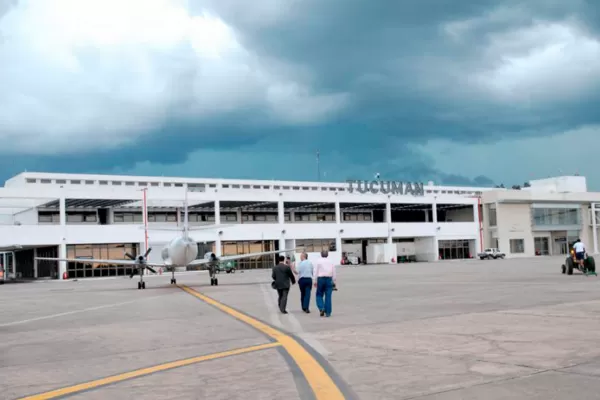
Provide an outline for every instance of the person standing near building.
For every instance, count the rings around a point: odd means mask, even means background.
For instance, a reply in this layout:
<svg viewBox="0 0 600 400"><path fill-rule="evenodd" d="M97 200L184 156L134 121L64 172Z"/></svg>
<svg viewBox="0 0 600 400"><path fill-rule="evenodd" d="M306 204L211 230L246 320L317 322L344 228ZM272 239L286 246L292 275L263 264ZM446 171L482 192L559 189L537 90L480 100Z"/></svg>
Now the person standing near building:
<svg viewBox="0 0 600 400"><path fill-rule="evenodd" d="M583 271L583 269L586 249L584 244L583 244L579 238L578 238L573 245L573 248L575 252L575 257L577 262L580 266Z"/></svg>
<svg viewBox="0 0 600 400"><path fill-rule="evenodd" d="M298 279L298 283L301 295L301 302L302 310L306 313L310 313L309 307L311 295L311 291L313 282L313 272L314 268L312 263L308 260L308 256L306 252L302 252L301 255L301 261L297 268Z"/></svg>
<svg viewBox="0 0 600 400"><path fill-rule="evenodd" d="M285 256L281 255L278 258L279 263L272 268L272 276L273 282L272 287L278 291L278 305L282 314L287 314L287 300L290 287L297 282L289 264L285 264Z"/></svg>
<svg viewBox="0 0 600 400"><path fill-rule="evenodd" d="M316 301L317 307L320 311L320 315L323 316L330 317L332 310L332 294L334 286L336 282L336 269L334 264L328 257L328 251L324 249L321 253L321 257L315 262L315 266L313 274L314 286L316 289Z"/></svg>

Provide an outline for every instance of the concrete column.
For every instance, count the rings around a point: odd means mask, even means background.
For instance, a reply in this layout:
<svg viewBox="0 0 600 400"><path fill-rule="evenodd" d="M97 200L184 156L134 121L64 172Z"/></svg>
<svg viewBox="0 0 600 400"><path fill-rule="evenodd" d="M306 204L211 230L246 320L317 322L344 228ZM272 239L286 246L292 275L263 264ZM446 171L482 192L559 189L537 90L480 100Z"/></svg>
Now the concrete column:
<svg viewBox="0 0 600 400"><path fill-rule="evenodd" d="M490 225L490 220L489 205L483 204L482 209L482 219L481 224L483 235L483 241L481 245L484 248L491 246L492 235L492 231Z"/></svg>
<svg viewBox="0 0 600 400"><path fill-rule="evenodd" d="M285 235L283 232L285 229L284 207L284 203L283 199L280 198L278 201L278 224L280 231L279 245L279 249L280 251L285 249L286 247Z"/></svg>
<svg viewBox="0 0 600 400"><path fill-rule="evenodd" d="M59 258L67 258L66 242L67 244L66 213L66 200L64 194L61 194L59 201L60 224L61 228L61 234L59 248ZM59 261L58 264L58 279L62 280L64 272L66 272L67 268L67 261Z"/></svg>
<svg viewBox="0 0 600 400"><path fill-rule="evenodd" d="M218 227L216 230L215 251L215 255L220 258L222 255L222 245L221 234L218 233L222 230ZM220 207L220 200L215 200L214 205L214 209L215 225L219 225L221 224Z"/></svg>
<svg viewBox="0 0 600 400"><path fill-rule="evenodd" d="M220 223L221 225L220 206L220 200L215 200L214 205L214 210L215 224L219 225Z"/></svg>
<svg viewBox="0 0 600 400"><path fill-rule="evenodd" d="M284 235L283 234L280 236L279 243L279 251L283 251L285 249L285 245L286 243ZM282 252L281 254L283 254Z"/></svg>
<svg viewBox="0 0 600 400"><path fill-rule="evenodd" d="M341 218L340 202L339 201L335 201L334 206L335 211L336 237L335 236L336 244L336 250L339 254L341 259L342 254L343 250L342 237L342 233L339 231L342 229Z"/></svg>
<svg viewBox="0 0 600 400"><path fill-rule="evenodd" d="M215 243L215 254L217 257L221 257L222 255L222 243L220 235L217 232L217 237Z"/></svg>
<svg viewBox="0 0 600 400"><path fill-rule="evenodd" d="M482 251L482 247L483 245L482 241L483 233L483 228L482 223L480 219L479 206L479 200L478 203L473 206L474 212L474 221L477 227L477 236L475 242L475 249L471 251L471 256L475 259L477 252Z"/></svg>
<svg viewBox="0 0 600 400"><path fill-rule="evenodd" d="M284 211L284 203L283 199L279 199L278 202L278 222L281 226L285 224Z"/></svg>
<svg viewBox="0 0 600 400"><path fill-rule="evenodd" d="M433 246L433 257L432 257L434 261L439 261L439 253L438 232L439 225L438 227L437 208L437 200L435 200L432 204L432 216L434 228Z"/></svg>
<svg viewBox="0 0 600 400"><path fill-rule="evenodd" d="M391 212L391 203L388 198L388 202L386 204L386 214L387 232L387 243L391 245L393 242L393 232L391 231L392 227Z"/></svg>
<svg viewBox="0 0 600 400"><path fill-rule="evenodd" d="M33 249L34 263L34 278L37 279L38 277L38 260L35 258L38 256L37 252L37 248L35 248Z"/></svg>
<svg viewBox="0 0 600 400"><path fill-rule="evenodd" d="M62 281L64 272L66 272L67 268L67 262L65 261L59 261L59 265L58 272L59 276L57 278ZM67 247L66 243L61 243L59 246L59 258L66 258L67 256Z"/></svg>
<svg viewBox="0 0 600 400"><path fill-rule="evenodd" d="M66 200L64 196L65 195L61 195L59 202L60 223L61 226L66 226Z"/></svg>
<svg viewBox="0 0 600 400"><path fill-rule="evenodd" d="M596 204L592 202L591 207L592 229L594 254L598 254L598 236L597 231L596 210Z"/></svg>

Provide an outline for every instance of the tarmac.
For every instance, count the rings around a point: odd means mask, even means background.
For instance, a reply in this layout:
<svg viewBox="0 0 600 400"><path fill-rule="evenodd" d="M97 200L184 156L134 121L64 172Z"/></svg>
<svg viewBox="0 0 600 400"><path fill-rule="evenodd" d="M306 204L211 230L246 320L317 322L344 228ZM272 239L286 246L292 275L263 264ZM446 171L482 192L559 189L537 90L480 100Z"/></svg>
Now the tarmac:
<svg viewBox="0 0 600 400"><path fill-rule="evenodd" d="M338 291L334 292L332 317L320 318L312 295L310 315L301 312L297 284L290 292L287 315L278 314L275 291L270 288L270 269L219 274L219 286L211 287L206 272L177 274L178 286L169 285L170 275L147 277L146 290L138 290L136 278L41 282L0 286L0 399L49 399L69 397L76 399L318 399L416 399L423 400L512 399L600 399L600 278L575 272L573 276L561 275L560 266L565 258L539 257L524 259L451 261L375 266L351 266L338 268Z"/></svg>

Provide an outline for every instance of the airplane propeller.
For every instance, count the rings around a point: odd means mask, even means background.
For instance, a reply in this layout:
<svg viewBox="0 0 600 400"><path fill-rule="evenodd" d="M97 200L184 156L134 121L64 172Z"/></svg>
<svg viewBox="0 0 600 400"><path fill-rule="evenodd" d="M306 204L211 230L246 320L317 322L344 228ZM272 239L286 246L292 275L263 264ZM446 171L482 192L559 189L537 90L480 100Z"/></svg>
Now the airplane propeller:
<svg viewBox="0 0 600 400"><path fill-rule="evenodd" d="M156 269L155 271L151 266L146 265L148 255L149 255L152 249L150 246L146 251L144 255L139 255L137 258L127 252L125 252L125 256L132 260L136 261L137 267L140 268L145 268L149 270L154 273L156 273ZM135 274L135 273L136 272L132 273L131 277Z"/></svg>

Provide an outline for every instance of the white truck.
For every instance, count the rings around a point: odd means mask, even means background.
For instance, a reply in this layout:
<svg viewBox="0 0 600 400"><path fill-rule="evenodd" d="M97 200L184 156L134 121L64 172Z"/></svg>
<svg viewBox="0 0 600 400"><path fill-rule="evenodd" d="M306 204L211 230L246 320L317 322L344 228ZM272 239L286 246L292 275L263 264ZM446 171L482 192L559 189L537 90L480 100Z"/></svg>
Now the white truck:
<svg viewBox="0 0 600 400"><path fill-rule="evenodd" d="M488 259L499 259L497 258L504 259L506 254L502 252L498 250L500 249L494 248L487 248L482 252L477 255L481 260Z"/></svg>

